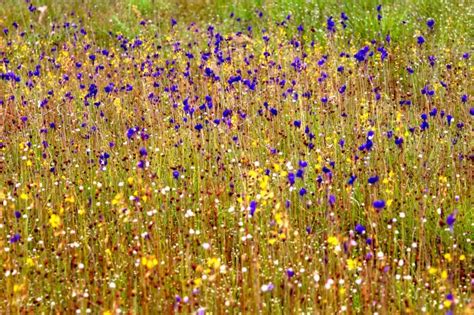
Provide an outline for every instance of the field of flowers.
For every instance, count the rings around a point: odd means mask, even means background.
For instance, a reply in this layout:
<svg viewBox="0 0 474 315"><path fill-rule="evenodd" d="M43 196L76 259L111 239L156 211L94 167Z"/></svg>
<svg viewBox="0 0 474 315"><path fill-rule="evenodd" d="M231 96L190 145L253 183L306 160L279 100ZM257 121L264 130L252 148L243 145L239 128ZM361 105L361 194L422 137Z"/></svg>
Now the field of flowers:
<svg viewBox="0 0 474 315"><path fill-rule="evenodd" d="M408 1L239 1L69 0L0 0L0 313L153 314L240 314L355 314L472 314L474 281L472 239L474 235L473 206L474 161L473 120L473 6L467 1L418 0Z"/></svg>

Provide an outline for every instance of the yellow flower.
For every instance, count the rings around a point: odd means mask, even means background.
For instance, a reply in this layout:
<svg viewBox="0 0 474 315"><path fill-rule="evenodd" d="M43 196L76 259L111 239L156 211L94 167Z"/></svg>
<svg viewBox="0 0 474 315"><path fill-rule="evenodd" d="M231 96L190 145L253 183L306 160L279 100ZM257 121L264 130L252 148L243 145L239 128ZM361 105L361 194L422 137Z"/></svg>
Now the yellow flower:
<svg viewBox="0 0 474 315"><path fill-rule="evenodd" d="M338 241L337 237L333 236L329 236L331 237L328 237L327 241L329 245L334 246L340 245L339 244L339 239Z"/></svg>
<svg viewBox="0 0 474 315"><path fill-rule="evenodd" d="M33 267L35 264L33 259L29 257L29 258L26 259L26 265L29 267Z"/></svg>
<svg viewBox="0 0 474 315"><path fill-rule="evenodd" d="M260 182L260 187L263 191L264 190L267 188L269 179L269 178L270 177L265 175Z"/></svg>
<svg viewBox="0 0 474 315"><path fill-rule="evenodd" d="M15 284L13 288L14 293L16 293L22 290L23 288L23 284Z"/></svg>
<svg viewBox="0 0 474 315"><path fill-rule="evenodd" d="M70 196L70 197L65 198L65 201L69 203L74 203L75 199L74 196Z"/></svg>
<svg viewBox="0 0 474 315"><path fill-rule="evenodd" d="M216 270L219 269L219 268L221 264L220 258L213 257L213 258L208 259L207 265L209 266L207 267L211 267Z"/></svg>
<svg viewBox="0 0 474 315"><path fill-rule="evenodd" d="M275 220L278 225L281 226L283 224L282 215L281 213L277 213L275 216Z"/></svg>
<svg viewBox="0 0 474 315"><path fill-rule="evenodd" d="M441 278L444 280L446 280L448 278L448 274L446 270L443 270L441 274Z"/></svg>
<svg viewBox="0 0 474 315"><path fill-rule="evenodd" d="M193 280L194 285L197 287L198 287L202 284L202 280L201 278L197 278Z"/></svg>
<svg viewBox="0 0 474 315"><path fill-rule="evenodd" d="M340 296L344 296L346 291L344 287L340 287L338 291Z"/></svg>
<svg viewBox="0 0 474 315"><path fill-rule="evenodd" d="M59 216L55 214L52 214L49 220L50 225L54 228L56 228L60 226L61 222L61 220Z"/></svg>
<svg viewBox="0 0 474 315"><path fill-rule="evenodd" d="M155 256L151 256L145 257L146 256L142 257L141 262L142 265L147 267L147 269L152 269L158 265L158 261Z"/></svg>
<svg viewBox="0 0 474 315"><path fill-rule="evenodd" d="M431 275L433 275L437 273L437 269L433 267L431 267L428 269L428 273Z"/></svg>
<svg viewBox="0 0 474 315"><path fill-rule="evenodd" d="M120 98L116 98L115 100L114 98L113 104L117 109L117 111L121 111L122 107L121 106L121 102Z"/></svg>
<svg viewBox="0 0 474 315"><path fill-rule="evenodd" d="M347 266L348 270L352 271L353 270L357 268L358 264L358 263L357 259L348 259L347 262Z"/></svg>
<svg viewBox="0 0 474 315"><path fill-rule="evenodd" d="M123 198L123 194L122 193L118 193L118 195L117 193L111 203L112 205L116 205L121 202L122 198Z"/></svg>
<svg viewBox="0 0 474 315"><path fill-rule="evenodd" d="M451 254L447 253L444 255L444 258L449 262L453 261L452 260L452 258Z"/></svg>
<svg viewBox="0 0 474 315"><path fill-rule="evenodd" d="M396 120L397 122L401 122L401 117L402 119L403 115L401 112L397 112L396 115Z"/></svg>
<svg viewBox="0 0 474 315"><path fill-rule="evenodd" d="M252 170L249 171L249 176L252 178L256 178L258 174L256 171Z"/></svg>

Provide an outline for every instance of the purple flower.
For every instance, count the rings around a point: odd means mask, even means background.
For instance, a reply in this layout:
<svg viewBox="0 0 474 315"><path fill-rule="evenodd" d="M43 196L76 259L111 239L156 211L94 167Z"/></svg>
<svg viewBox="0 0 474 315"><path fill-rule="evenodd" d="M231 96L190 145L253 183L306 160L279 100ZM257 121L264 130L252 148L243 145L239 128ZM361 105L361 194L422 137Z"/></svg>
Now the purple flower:
<svg viewBox="0 0 474 315"><path fill-rule="evenodd" d="M92 84L89 86L88 93L85 97L86 98L93 98L97 96L98 90L97 86L94 84Z"/></svg>
<svg viewBox="0 0 474 315"><path fill-rule="evenodd" d="M140 156L144 157L142 156L147 156L148 152L147 154L147 151L145 147L140 148L140 152L139 150Z"/></svg>
<svg viewBox="0 0 474 315"><path fill-rule="evenodd" d="M20 219L21 217L21 212L17 211L16 212L15 210L14 215L16 219Z"/></svg>
<svg viewBox="0 0 474 315"><path fill-rule="evenodd" d="M286 273L288 278L292 278L295 274L294 270L291 268L290 268L286 270Z"/></svg>
<svg viewBox="0 0 474 315"><path fill-rule="evenodd" d="M420 124L420 128L422 131L428 129L429 127L429 125L427 121L425 120Z"/></svg>
<svg viewBox="0 0 474 315"><path fill-rule="evenodd" d="M356 223L355 230L358 234L363 234L367 231L366 230L365 226L362 225L358 223L357 225Z"/></svg>
<svg viewBox="0 0 474 315"><path fill-rule="evenodd" d="M253 200L250 203L249 207L250 209L250 216L252 216L253 217L257 207L257 202Z"/></svg>
<svg viewBox="0 0 474 315"><path fill-rule="evenodd" d="M427 20L426 24L430 29L434 29L433 28L435 24L435 23L434 19L431 18Z"/></svg>
<svg viewBox="0 0 474 315"><path fill-rule="evenodd" d="M434 90L430 90L429 85L425 85L421 91L422 94L425 95L429 96L429 97L434 95L435 93L435 91Z"/></svg>
<svg viewBox="0 0 474 315"><path fill-rule="evenodd" d="M357 176L353 175L351 175L347 183L352 186L357 178Z"/></svg>
<svg viewBox="0 0 474 315"><path fill-rule="evenodd" d="M417 42L420 46L421 45L426 42L425 41L424 37L420 35L420 36L417 37Z"/></svg>
<svg viewBox="0 0 474 315"><path fill-rule="evenodd" d="M334 33L335 31L335 21L334 23L333 18L331 15L327 20L327 25L326 27L329 32Z"/></svg>
<svg viewBox="0 0 474 315"><path fill-rule="evenodd" d="M180 175L180 174L178 170L174 170L172 173L174 179L178 179Z"/></svg>
<svg viewBox="0 0 474 315"><path fill-rule="evenodd" d="M370 49L369 46L365 46L357 52L354 56L358 62L361 62L365 60L366 56Z"/></svg>
<svg viewBox="0 0 474 315"><path fill-rule="evenodd" d="M308 191L304 188L301 188L299 192L300 197L301 196L304 196L307 192Z"/></svg>
<svg viewBox="0 0 474 315"><path fill-rule="evenodd" d="M397 146L401 147L403 143L403 138L401 137L395 137L395 141L394 141Z"/></svg>
<svg viewBox="0 0 474 315"><path fill-rule="evenodd" d="M240 82L242 78L241 77L240 75L235 75L237 76L230 76L228 80L229 85L232 85L233 83Z"/></svg>
<svg viewBox="0 0 474 315"><path fill-rule="evenodd" d="M463 94L461 97L461 101L464 103L466 103L468 100L468 95L467 94Z"/></svg>
<svg viewBox="0 0 474 315"><path fill-rule="evenodd" d="M373 185L377 183L379 181L379 177L377 176L372 176L374 177L370 177L368 180L368 183Z"/></svg>
<svg viewBox="0 0 474 315"><path fill-rule="evenodd" d="M293 173L289 173L288 176L288 180L290 185L294 185L295 181L295 174Z"/></svg>
<svg viewBox="0 0 474 315"><path fill-rule="evenodd" d="M381 61L383 62L388 56L388 52L383 46L376 49L378 50L376 51L380 52L381 56Z"/></svg>
<svg viewBox="0 0 474 315"><path fill-rule="evenodd" d="M456 220L457 209L455 211L448 215L447 220L446 218L446 223L449 227L450 230L453 231L454 224Z"/></svg>
<svg viewBox="0 0 474 315"><path fill-rule="evenodd" d="M113 83L109 83L104 89L105 92L107 93L111 93L113 91L114 85Z"/></svg>
<svg viewBox="0 0 474 315"><path fill-rule="evenodd" d="M375 209L380 210L384 208L385 208L386 204L385 200L375 200L372 205Z"/></svg>
<svg viewBox="0 0 474 315"><path fill-rule="evenodd" d="M21 237L20 234L17 233L13 235L10 239L10 243L15 243L19 241Z"/></svg>
<svg viewBox="0 0 474 315"><path fill-rule="evenodd" d="M434 66L436 61L436 57L431 55L429 56L428 57L429 62L432 67Z"/></svg>
<svg viewBox="0 0 474 315"><path fill-rule="evenodd" d="M295 58L291 64L291 65L295 70L295 71L299 72L303 70L305 66L305 65L301 60L299 57L295 57Z"/></svg>
<svg viewBox="0 0 474 315"><path fill-rule="evenodd" d="M347 25L345 22L349 19L345 12L341 12L340 16L341 20L340 22L344 29L345 27L346 29Z"/></svg>
<svg viewBox="0 0 474 315"><path fill-rule="evenodd" d="M139 128L137 127L131 127L133 128L129 128L127 131L127 135L128 139L130 139L135 135Z"/></svg>
<svg viewBox="0 0 474 315"><path fill-rule="evenodd" d="M346 90L346 85L345 84L341 86L338 91L339 91L340 94L343 94Z"/></svg>
<svg viewBox="0 0 474 315"><path fill-rule="evenodd" d="M330 195L328 199L329 204L330 206L334 206L334 205L336 201L336 197L334 195Z"/></svg>
<svg viewBox="0 0 474 315"><path fill-rule="evenodd" d="M298 169L297 174L296 172L296 177L301 178L303 178L304 174L304 170L302 169Z"/></svg>
<svg viewBox="0 0 474 315"><path fill-rule="evenodd" d="M99 164L102 166L106 166L108 163L108 158L110 158L110 155L106 152L105 152L99 156Z"/></svg>
<svg viewBox="0 0 474 315"><path fill-rule="evenodd" d="M448 124L450 127L453 117L452 115L447 115L446 118Z"/></svg>

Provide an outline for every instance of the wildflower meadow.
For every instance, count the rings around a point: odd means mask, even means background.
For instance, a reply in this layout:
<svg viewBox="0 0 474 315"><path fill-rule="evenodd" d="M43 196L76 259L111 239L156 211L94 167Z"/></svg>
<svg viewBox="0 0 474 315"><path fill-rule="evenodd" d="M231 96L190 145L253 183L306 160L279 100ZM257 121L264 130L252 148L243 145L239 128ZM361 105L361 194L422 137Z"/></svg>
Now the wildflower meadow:
<svg viewBox="0 0 474 315"><path fill-rule="evenodd" d="M474 5L468 0L342 0L191 0L0 0L0 314L472 314L474 279L473 259L474 215L473 65Z"/></svg>

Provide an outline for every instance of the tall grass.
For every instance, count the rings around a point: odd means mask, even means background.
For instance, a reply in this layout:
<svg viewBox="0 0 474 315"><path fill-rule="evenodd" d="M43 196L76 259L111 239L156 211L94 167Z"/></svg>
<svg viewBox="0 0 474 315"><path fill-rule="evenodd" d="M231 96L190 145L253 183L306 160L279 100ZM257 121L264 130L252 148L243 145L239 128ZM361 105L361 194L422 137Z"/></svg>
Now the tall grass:
<svg viewBox="0 0 474 315"><path fill-rule="evenodd" d="M468 313L472 310L472 73L472 8L464 1L385 1L378 12L376 1L174 1L35 1L31 3L3 0L0 13L2 63L0 67L1 136L0 145L0 310L4 313L281 313ZM38 8L46 4L47 12L40 21ZM348 16L345 29L341 23L341 11ZM327 25L331 15L335 24L333 33ZM435 20L432 30L427 24L429 17Z"/></svg>

